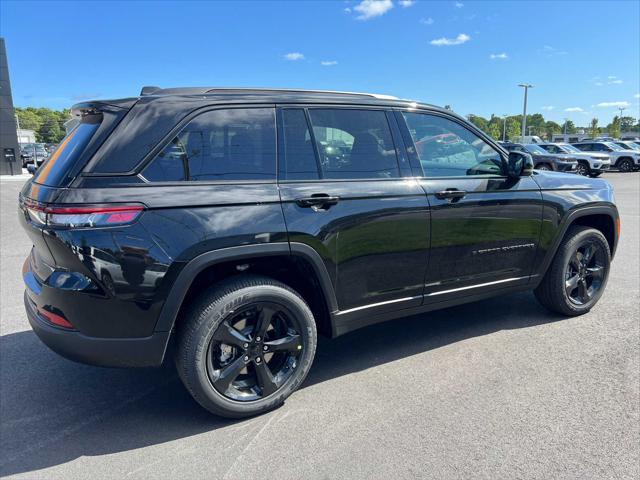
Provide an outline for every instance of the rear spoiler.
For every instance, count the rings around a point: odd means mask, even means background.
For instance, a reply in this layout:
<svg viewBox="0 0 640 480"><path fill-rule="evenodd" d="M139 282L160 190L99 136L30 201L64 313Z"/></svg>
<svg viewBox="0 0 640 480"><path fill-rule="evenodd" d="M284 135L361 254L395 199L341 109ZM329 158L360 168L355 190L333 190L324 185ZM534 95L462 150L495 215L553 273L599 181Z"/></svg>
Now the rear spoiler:
<svg viewBox="0 0 640 480"><path fill-rule="evenodd" d="M129 110L140 99L136 97L134 98L129 98L112 100L96 101L90 101L78 103L71 107L71 115L75 117L81 117L95 113L106 111Z"/></svg>

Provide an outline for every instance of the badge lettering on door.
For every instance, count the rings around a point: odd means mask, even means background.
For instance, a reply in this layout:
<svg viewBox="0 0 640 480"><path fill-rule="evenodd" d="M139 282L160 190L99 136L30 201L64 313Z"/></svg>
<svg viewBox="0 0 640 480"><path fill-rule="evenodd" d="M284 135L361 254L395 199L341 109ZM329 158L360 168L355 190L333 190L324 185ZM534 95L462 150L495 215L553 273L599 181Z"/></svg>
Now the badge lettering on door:
<svg viewBox="0 0 640 480"><path fill-rule="evenodd" d="M524 249L529 248L535 248L535 244L533 243L524 244L512 245L500 247L483 249L475 250L471 253L474 255L478 255L496 253L504 253L516 250Z"/></svg>

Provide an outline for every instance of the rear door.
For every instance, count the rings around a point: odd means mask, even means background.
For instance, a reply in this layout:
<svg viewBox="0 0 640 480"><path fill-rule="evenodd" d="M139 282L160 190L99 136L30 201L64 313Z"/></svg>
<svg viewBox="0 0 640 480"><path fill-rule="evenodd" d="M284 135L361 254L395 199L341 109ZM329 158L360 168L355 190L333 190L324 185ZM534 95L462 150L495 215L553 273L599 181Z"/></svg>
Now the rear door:
<svg viewBox="0 0 640 480"><path fill-rule="evenodd" d="M347 322L350 314L360 315L419 305L422 301L423 283L429 249L429 209L427 200L418 182L410 178L411 169L402 149L397 148L400 138L393 114L382 109L368 108L310 106L306 107L283 107L279 109L279 186L290 242L307 244L320 254L333 283L340 313Z"/></svg>
<svg viewBox="0 0 640 480"><path fill-rule="evenodd" d="M541 191L531 176L512 180L504 175L504 160L501 153L479 133L473 131L456 119L442 114L399 111L396 115L404 136L415 172L428 197L431 208L431 251L429 265L425 278L425 302L436 302L484 292L493 289L526 284L531 273L540 235L542 211Z"/></svg>

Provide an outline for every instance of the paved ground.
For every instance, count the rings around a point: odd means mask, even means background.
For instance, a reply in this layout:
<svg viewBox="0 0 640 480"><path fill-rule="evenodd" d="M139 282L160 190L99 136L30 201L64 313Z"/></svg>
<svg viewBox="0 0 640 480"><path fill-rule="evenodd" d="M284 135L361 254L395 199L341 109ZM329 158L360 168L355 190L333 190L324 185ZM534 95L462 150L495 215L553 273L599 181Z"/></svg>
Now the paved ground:
<svg viewBox="0 0 640 480"><path fill-rule="evenodd" d="M606 176L615 186L622 217L623 235L605 296L592 312L580 318L562 319L543 310L529 294L514 295L375 326L332 341L320 341L317 360L305 385L277 411L246 421L224 421L207 414L187 395L170 364L157 370L111 370L79 365L58 357L43 346L29 329L23 310L20 267L30 245L17 226L15 203L19 182L1 182L1 257L0 476L31 479L176 478L240 479L245 478L491 478L640 478L640 337L639 210L640 174L611 173Z"/></svg>

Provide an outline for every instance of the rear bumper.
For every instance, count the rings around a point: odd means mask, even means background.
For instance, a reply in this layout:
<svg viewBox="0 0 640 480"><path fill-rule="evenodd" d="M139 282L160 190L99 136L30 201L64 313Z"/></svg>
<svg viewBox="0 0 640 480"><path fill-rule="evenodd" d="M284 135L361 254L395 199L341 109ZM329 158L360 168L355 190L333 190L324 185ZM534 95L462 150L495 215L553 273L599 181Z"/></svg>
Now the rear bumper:
<svg viewBox="0 0 640 480"><path fill-rule="evenodd" d="M42 342L52 350L64 357L77 362L99 366L110 367L144 367L159 366L163 359L170 332L158 332L148 337L136 338L104 338L90 337L76 331L56 327L40 317L25 290L24 299L27 316L33 330Z"/></svg>

